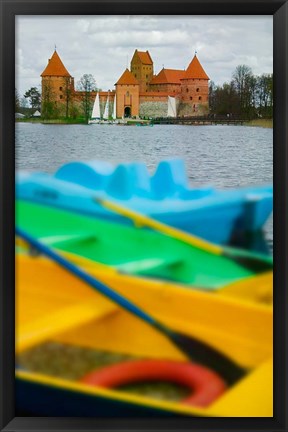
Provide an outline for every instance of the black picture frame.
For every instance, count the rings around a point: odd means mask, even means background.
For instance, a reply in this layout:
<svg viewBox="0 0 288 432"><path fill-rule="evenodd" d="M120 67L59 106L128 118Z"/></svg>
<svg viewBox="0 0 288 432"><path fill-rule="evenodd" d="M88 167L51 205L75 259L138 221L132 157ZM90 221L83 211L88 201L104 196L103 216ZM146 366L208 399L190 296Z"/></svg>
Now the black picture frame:
<svg viewBox="0 0 288 432"><path fill-rule="evenodd" d="M287 297L287 248L288 244L287 215L287 186L288 182L287 167L288 152L287 148L288 140L287 128L288 118L288 88L287 84L288 70L288 1L260 0L220 0L216 1L206 0L154 1L102 0L78 1L60 0L41 1L35 0L0 0L1 56L0 60L1 68L0 96L1 102L1 164L0 168L1 208L0 230L1 246L0 274L1 280L0 317L1 348L0 375L0 431L56 431L115 430L129 431L175 430L220 431L269 431L280 432L288 430L287 411L288 402L287 393L288 386L287 327L288 318ZM273 15L274 33L274 128L273 132L274 146L273 158L274 162L274 293L274 418L215 418L147 419L114 419L15 417L14 395L15 362L14 345L15 305L14 226L15 208L14 204L15 168L14 128L15 56L15 15L78 15L117 14L134 15L147 13L161 15Z"/></svg>

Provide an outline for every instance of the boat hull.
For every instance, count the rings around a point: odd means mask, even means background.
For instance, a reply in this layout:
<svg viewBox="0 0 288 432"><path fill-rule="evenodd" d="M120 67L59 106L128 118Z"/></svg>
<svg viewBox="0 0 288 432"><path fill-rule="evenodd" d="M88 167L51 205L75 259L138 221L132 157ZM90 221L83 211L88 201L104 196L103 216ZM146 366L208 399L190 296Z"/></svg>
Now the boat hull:
<svg viewBox="0 0 288 432"><path fill-rule="evenodd" d="M225 244L234 236L244 232L260 231L271 213L273 204L273 193L272 186L264 186L226 190L218 190L208 187L190 189L187 185L188 181L185 175L182 161L175 160L171 161L163 161L159 164L154 176L150 177L144 164L140 163L121 164L116 167L101 161L85 162L75 162L64 165L53 175L41 173L19 173L16 177L16 193L17 197L51 205L99 217L108 217L124 224L126 220L115 214L108 214L92 200L95 195L115 201L134 210L152 217L159 221L219 244Z"/></svg>
<svg viewBox="0 0 288 432"><path fill-rule="evenodd" d="M206 249L198 244L194 246L166 235L149 230L133 227L124 226L119 224L82 216L70 212L19 200L16 204L17 225L32 235L65 252L69 252L112 267L123 273L148 277L156 279L167 280L209 291L218 290L229 284L243 280L256 274L272 270L272 260L268 257L262 257L256 260L263 267L259 270L251 268L244 263L255 255L244 252L236 252L244 264L227 256L221 255L219 251L213 253L213 247Z"/></svg>
<svg viewBox="0 0 288 432"><path fill-rule="evenodd" d="M273 412L272 361L271 363L273 328L271 307L248 304L203 293L191 292L189 301L186 293L171 292L164 303L156 300L158 295L165 297L165 293L159 289L152 297L144 290L131 289L131 295L138 304L145 305L145 309L167 325L188 335L196 337L228 355L250 372L206 408L198 408L174 402L158 401L150 398L98 387L91 387L77 381L56 377L50 374L31 370L21 366L21 353L48 341L89 348L128 354L142 358L167 359L186 362L185 356L167 339L148 325L123 311L55 264L43 258L33 258L17 254L16 271L16 293L17 297L16 324L16 355L18 366L16 373L16 407L18 414L25 413L36 415L103 417L104 412L110 417L176 416L250 416L271 417Z"/></svg>

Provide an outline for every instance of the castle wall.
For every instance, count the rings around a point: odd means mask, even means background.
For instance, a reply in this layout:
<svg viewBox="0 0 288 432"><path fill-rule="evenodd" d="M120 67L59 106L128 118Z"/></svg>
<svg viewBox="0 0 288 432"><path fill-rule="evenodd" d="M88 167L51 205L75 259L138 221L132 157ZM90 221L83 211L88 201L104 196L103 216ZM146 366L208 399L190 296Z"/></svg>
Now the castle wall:
<svg viewBox="0 0 288 432"><path fill-rule="evenodd" d="M181 84L170 84L164 83L166 84L150 84L149 86L149 90L147 91L160 92L165 92L171 94L175 94L175 95L181 92Z"/></svg>
<svg viewBox="0 0 288 432"><path fill-rule="evenodd" d="M153 117L151 118L158 117L166 117L167 115L168 107L168 103L166 102L159 102L161 101L155 102L150 101L146 101L141 103L140 102L140 106L139 113L140 117Z"/></svg>
<svg viewBox="0 0 288 432"><path fill-rule="evenodd" d="M168 99L167 94L158 94L156 92L152 94L146 93L140 95L140 99L139 116L142 117L166 117L168 110Z"/></svg>

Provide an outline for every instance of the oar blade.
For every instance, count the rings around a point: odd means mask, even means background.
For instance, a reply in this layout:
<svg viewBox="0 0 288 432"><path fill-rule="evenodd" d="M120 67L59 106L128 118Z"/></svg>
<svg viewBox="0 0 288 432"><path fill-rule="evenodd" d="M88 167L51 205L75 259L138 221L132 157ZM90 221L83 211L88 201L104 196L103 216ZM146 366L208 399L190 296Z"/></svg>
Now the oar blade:
<svg viewBox="0 0 288 432"><path fill-rule="evenodd" d="M248 372L233 360L213 347L211 347L207 344L199 340L193 336L193 338L189 336L170 329L163 325L158 323L159 329L161 332L166 334L173 342L177 348L187 355L188 358L194 361L210 368L223 377L228 384L232 385L244 376Z"/></svg>

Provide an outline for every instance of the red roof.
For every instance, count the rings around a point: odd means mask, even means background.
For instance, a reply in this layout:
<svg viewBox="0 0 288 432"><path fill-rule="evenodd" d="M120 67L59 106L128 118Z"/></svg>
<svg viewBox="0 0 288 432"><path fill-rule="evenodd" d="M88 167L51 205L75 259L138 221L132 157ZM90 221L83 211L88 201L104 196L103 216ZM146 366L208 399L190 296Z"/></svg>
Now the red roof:
<svg viewBox="0 0 288 432"><path fill-rule="evenodd" d="M62 76L71 77L71 76L65 67L60 58L58 54L55 50L51 58L51 59L48 60L48 64L44 71L43 71L41 75L42 77L47 76Z"/></svg>
<svg viewBox="0 0 288 432"><path fill-rule="evenodd" d="M133 61L134 56L137 54L142 64L148 65L152 65L153 63L152 59L148 51L144 52L143 52L136 50L135 51L132 59Z"/></svg>
<svg viewBox="0 0 288 432"><path fill-rule="evenodd" d="M115 85L139 85L139 84L137 80L131 72L127 69L126 69Z"/></svg>
<svg viewBox="0 0 288 432"><path fill-rule="evenodd" d="M150 83L151 84L181 84L180 79L184 78L185 73L186 72L182 70L166 69L163 68L157 76L153 77L153 78Z"/></svg>
<svg viewBox="0 0 288 432"><path fill-rule="evenodd" d="M195 53L194 57L189 65L183 78L181 79L205 79L209 80L209 78L205 71L204 70L197 57Z"/></svg>

